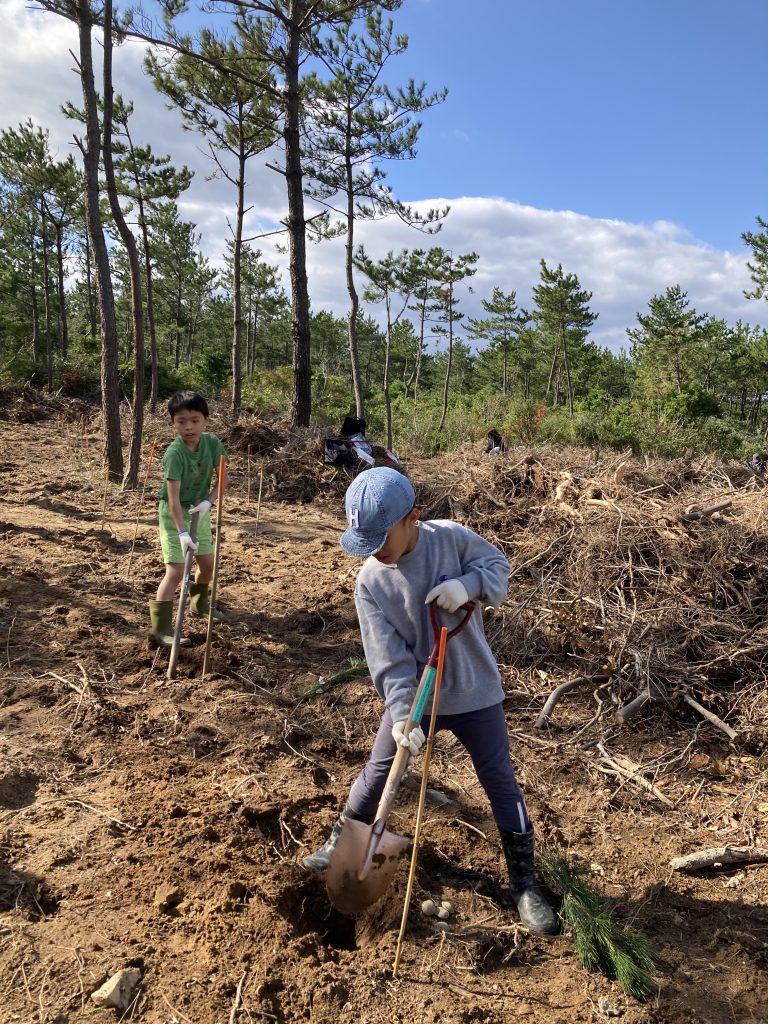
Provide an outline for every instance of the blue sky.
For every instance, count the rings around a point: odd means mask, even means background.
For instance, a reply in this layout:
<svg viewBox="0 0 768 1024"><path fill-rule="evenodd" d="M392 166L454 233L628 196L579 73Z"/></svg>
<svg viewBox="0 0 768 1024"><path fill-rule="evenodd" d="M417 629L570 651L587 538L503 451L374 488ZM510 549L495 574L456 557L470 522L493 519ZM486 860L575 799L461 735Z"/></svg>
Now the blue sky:
<svg viewBox="0 0 768 1024"><path fill-rule="evenodd" d="M460 296L464 313L476 316L494 287L516 292L520 305L530 306L542 259L577 275L598 315L592 339L616 351L627 345L626 333L653 296L678 283L699 312L768 327L768 304L743 298L750 284L741 232L754 229L756 215L768 216L768 140L764 53L768 36L768 0L570 0L406 0L394 21L411 38L408 52L391 64L390 82L426 81L431 88L449 87L447 101L424 114L417 160L387 165L397 196L422 208L450 204L452 210L435 242L457 253L476 251L480 258L472 292ZM73 150L73 127L59 112L63 100L80 98L69 49L78 49L75 28L60 18L30 9L23 0L0 0L0 128L30 118L50 131L52 147L61 156ZM168 109L142 71L143 46L123 45L115 54L115 88L134 103L134 137L195 170L194 183L179 203L182 217L196 224L206 256L219 265L233 218L233 188L223 179L210 180L211 166L202 137L182 130L179 114ZM272 155L251 163L246 190L248 235L274 230L286 213L283 179L265 166ZM308 274L312 307L346 314L342 239L308 248ZM372 256L431 243L395 219L358 226L357 238ZM269 238L257 243L268 261L280 267L288 289L287 258Z"/></svg>
<svg viewBox="0 0 768 1024"><path fill-rule="evenodd" d="M753 228L756 213L768 211L768 91L766 84L768 5L764 0L474 0L407 0L395 23L410 36L409 52L397 61L397 73L450 89L446 103L426 114L418 161L398 167L391 178L406 195L491 195L546 209L567 209L594 217L644 222L667 220L680 224L700 240L722 248L738 246L741 232Z"/></svg>

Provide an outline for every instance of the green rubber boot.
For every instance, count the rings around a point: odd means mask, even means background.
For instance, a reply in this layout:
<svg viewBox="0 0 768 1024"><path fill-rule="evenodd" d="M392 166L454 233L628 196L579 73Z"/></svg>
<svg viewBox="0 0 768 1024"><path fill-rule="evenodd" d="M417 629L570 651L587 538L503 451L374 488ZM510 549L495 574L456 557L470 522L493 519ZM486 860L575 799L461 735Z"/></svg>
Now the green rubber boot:
<svg viewBox="0 0 768 1024"><path fill-rule="evenodd" d="M173 610L173 602L150 600L149 607L151 628L150 635L160 647L171 647L173 643L174 629L172 620ZM180 641L180 646L190 646L190 639L182 637Z"/></svg>
<svg viewBox="0 0 768 1024"><path fill-rule="evenodd" d="M189 606L191 615L208 618L210 605L209 602L209 584L197 583L190 583L189 590L190 604ZM226 621L226 616L221 612L214 608L213 617L214 622L221 622Z"/></svg>

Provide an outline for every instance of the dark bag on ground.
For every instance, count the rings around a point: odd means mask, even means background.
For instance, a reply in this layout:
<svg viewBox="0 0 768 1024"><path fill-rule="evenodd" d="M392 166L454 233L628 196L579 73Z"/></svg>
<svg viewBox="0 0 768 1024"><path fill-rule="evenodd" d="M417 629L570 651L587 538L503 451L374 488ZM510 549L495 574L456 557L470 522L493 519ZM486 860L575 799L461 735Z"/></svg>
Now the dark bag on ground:
<svg viewBox="0 0 768 1024"><path fill-rule="evenodd" d="M359 418L351 416L347 416L342 424L340 431L341 437L351 437L352 435L359 434L365 435L366 431L366 420L363 418Z"/></svg>

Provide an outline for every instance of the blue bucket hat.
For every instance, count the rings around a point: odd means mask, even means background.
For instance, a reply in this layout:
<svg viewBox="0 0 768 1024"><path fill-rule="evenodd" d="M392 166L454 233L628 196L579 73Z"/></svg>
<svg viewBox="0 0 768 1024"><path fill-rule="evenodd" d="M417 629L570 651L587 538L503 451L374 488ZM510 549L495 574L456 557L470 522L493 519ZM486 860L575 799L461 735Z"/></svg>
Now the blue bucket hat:
<svg viewBox="0 0 768 1024"><path fill-rule="evenodd" d="M366 557L375 553L384 545L388 531L408 514L415 505L415 493L410 481L401 473L391 468L381 467L364 471L354 479L346 491L345 500L345 512L349 526L340 539L341 546L349 554L356 557Z"/></svg>

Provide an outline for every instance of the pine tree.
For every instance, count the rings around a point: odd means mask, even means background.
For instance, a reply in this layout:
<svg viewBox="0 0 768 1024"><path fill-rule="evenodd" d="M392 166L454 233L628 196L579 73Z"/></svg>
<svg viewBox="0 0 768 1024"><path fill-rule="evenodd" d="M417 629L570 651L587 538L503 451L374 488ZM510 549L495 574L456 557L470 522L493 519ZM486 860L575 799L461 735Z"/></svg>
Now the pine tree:
<svg viewBox="0 0 768 1024"><path fill-rule="evenodd" d="M744 291L745 297L759 299L768 297L768 222L759 216L756 218L758 227L762 229L758 232L744 232L741 236L746 245L752 249L753 261L747 263L751 278L755 286L754 291Z"/></svg>
<svg viewBox="0 0 768 1024"><path fill-rule="evenodd" d="M385 23L380 9L366 17L364 35L355 32L351 23L340 25L333 34L319 42L316 54L330 76L325 82L315 75L309 83L308 137L303 149L305 175L311 183L308 193L329 209L330 216L318 221L315 229L320 237L345 236L345 275L350 304L348 314L348 342L357 417L365 416L356 329L359 301L353 274L356 222L395 215L404 222L431 232L439 230L440 220L448 211L430 210L423 216L396 199L386 181L384 161L414 159L420 124L412 118L445 98L446 91L427 93L425 83L394 89L382 82L382 73L391 60L405 51L409 40L403 35L394 36L392 21Z"/></svg>
<svg viewBox="0 0 768 1024"><path fill-rule="evenodd" d="M472 338L486 340L489 344L489 356L500 356L501 365L499 379L501 393L506 396L510 388L511 364L515 362L519 370L519 361L515 359L516 343L525 327L530 322L530 315L518 307L515 291L505 294L500 288L493 288L491 300L482 300L483 309L490 315L482 319L470 319L468 332Z"/></svg>
<svg viewBox="0 0 768 1024"><path fill-rule="evenodd" d="M436 247L432 252L432 261L435 277L435 285L432 293L433 297L429 308L437 323L435 334L446 336L448 343L443 388L443 403L441 416L437 429L438 433L443 430L447 414L452 363L455 325L464 317L464 313L459 311L457 298L455 292L456 285L465 281L476 273L475 265L479 257L474 252L456 257L450 252Z"/></svg>
<svg viewBox="0 0 768 1024"><path fill-rule="evenodd" d="M536 307L532 315L544 337L548 340L552 352L547 389L547 395L554 393L555 404L559 392L560 372L564 373L569 414L572 418L574 411L574 390L572 376L572 365L588 334L589 329L598 317L587 306L593 293L581 290L577 275L564 273L561 264L554 270L550 270L543 258L540 262L541 272L541 282L533 288L533 296Z"/></svg>
<svg viewBox="0 0 768 1024"><path fill-rule="evenodd" d="M649 393L659 395L673 389L679 393L692 381L692 364L689 359L702 340L703 326L707 319L706 314L699 314L691 308L686 294L678 284L667 289L664 295L654 295L650 301L648 314L637 313L638 327L628 329L627 334L632 343L632 352Z"/></svg>
<svg viewBox="0 0 768 1024"><path fill-rule="evenodd" d="M393 331L407 308L412 292L418 281L418 257L404 249L397 255L390 251L381 261L372 261L361 246L355 254L354 265L369 279L363 295L367 302L384 302L386 321L385 348L382 385L385 404L387 439L387 447L391 449L393 445L392 415L390 386L390 360Z"/></svg>
<svg viewBox="0 0 768 1024"><path fill-rule="evenodd" d="M275 139L273 99L270 90L257 90L242 77L226 73L221 69L235 67L254 76L263 73L262 44L255 34L241 32L238 39L223 43L206 29L201 36L201 52L208 60L203 62L187 56L179 56L169 70L151 53L145 61L158 89L168 96L181 113L186 125L198 129L207 137L210 155L218 172L236 188L236 211L233 235L233 325L231 361L232 375L231 410L236 419L241 409L243 332L241 270L247 163L253 157L269 148Z"/></svg>
<svg viewBox="0 0 768 1024"><path fill-rule="evenodd" d="M137 225L140 232L146 295L146 315L150 341L151 382L150 387L150 410L154 413L157 408L159 386L158 367L157 330L154 303L154 289L152 251L150 232L153 217L160 204L176 200L190 185L194 173L184 166L178 170L170 165L170 156L155 156L150 145L140 146L134 142L129 122L133 111L133 104L116 95L113 116L115 135L113 146L117 176L117 190L120 196L127 198L135 205Z"/></svg>
<svg viewBox="0 0 768 1024"><path fill-rule="evenodd" d="M102 150L97 95L95 84L92 36L93 29L103 20L103 10L95 8L89 0L39 0L43 8L74 23L78 31L78 64L83 100L83 117L86 138L76 140L83 158L86 201L85 205L86 223L96 271L102 336L101 387L105 445L105 459L111 480L120 481L123 475L123 459L119 407L118 344L116 327L114 299L109 260L99 202L100 193L99 166Z"/></svg>

